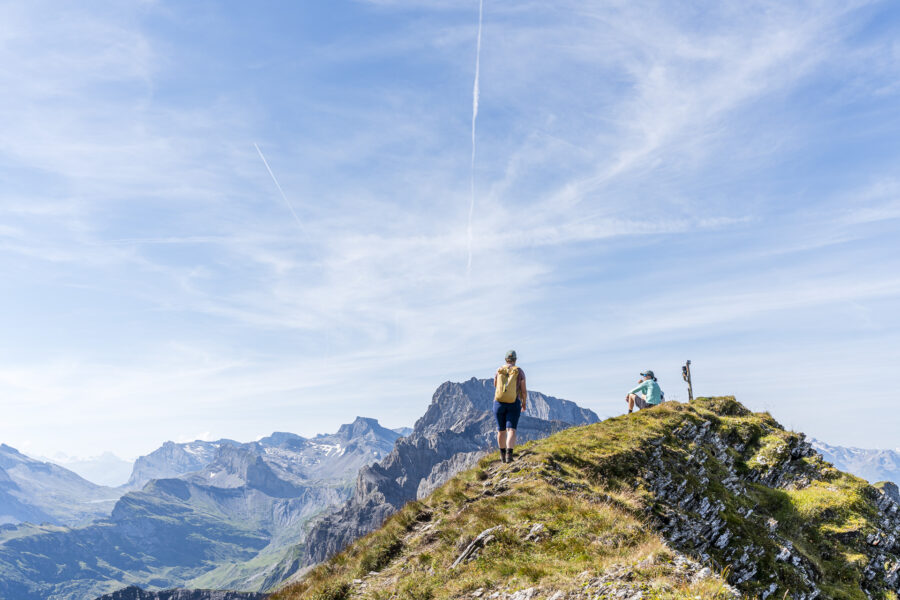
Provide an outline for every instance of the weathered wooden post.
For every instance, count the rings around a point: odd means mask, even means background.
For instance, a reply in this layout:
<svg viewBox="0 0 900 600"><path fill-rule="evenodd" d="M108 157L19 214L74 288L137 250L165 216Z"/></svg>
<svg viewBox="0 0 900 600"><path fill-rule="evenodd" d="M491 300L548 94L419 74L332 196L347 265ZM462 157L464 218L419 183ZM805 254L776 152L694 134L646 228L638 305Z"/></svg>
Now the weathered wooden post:
<svg viewBox="0 0 900 600"><path fill-rule="evenodd" d="M687 382L688 386L689 401L693 401L692 382L691 377L691 373L690 369L691 361L687 360L686 364L682 368L682 372L684 381Z"/></svg>

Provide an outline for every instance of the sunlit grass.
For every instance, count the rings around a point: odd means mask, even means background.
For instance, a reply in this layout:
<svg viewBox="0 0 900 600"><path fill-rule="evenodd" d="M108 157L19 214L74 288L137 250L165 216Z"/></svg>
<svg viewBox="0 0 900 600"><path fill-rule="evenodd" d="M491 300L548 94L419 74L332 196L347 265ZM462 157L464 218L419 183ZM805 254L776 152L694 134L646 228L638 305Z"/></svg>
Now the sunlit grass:
<svg viewBox="0 0 900 600"><path fill-rule="evenodd" d="M673 435L677 429L709 421L720 436L733 444L729 451L740 473L763 472L785 459L798 435L781 429L769 414L751 414L732 398L697 399L691 406L673 403L589 426L573 428L521 448L515 466L500 465L496 452L474 468L457 476L424 501L412 503L387 520L384 526L309 573L305 579L277 593L272 600L311 598L338 600L352 597L429 599L460 598L480 589L512 591L529 587L568 591L579 589L586 579L619 568L627 568L647 598L725 598L727 562L720 562L719 575L697 582L680 580L672 570L673 551L648 522L656 499L640 482L655 447L663 467L676 476L684 476L701 493L723 501L725 519L736 535L752 541L760 549L759 566L788 588L800 584L790 567L773 559L780 548L769 536L763 520L773 516L779 523L778 532L823 575L822 590L834 598L863 598L859 580L866 561L854 535L873 529L874 510L866 483L822 464L818 459L802 459L797 466L821 477L798 489L777 489L750 483L747 496L735 496L714 479L724 469L707 449L694 447ZM457 556L482 531L500 525L494 540L472 560L450 569ZM707 452L706 470L715 477L703 486L684 467L689 455ZM548 534L535 541L524 539L534 523L544 524ZM754 520L748 521L736 511L755 507Z"/></svg>

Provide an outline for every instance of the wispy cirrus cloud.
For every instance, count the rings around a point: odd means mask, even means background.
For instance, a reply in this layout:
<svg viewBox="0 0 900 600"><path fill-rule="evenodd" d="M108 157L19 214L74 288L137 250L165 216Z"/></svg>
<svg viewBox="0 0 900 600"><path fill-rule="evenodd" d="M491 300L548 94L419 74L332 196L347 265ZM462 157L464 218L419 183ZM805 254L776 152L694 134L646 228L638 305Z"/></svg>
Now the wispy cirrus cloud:
<svg viewBox="0 0 900 600"><path fill-rule="evenodd" d="M886 227L896 213L890 161L874 154L841 179L839 169L852 123L864 140L883 145L899 124L865 117L893 97L888 59L897 46L888 34L860 36L879 3L706 5L680 11L665 2L487 2L480 59L473 43L475 4L382 1L351 6L346 29L303 30L332 8L279 6L270 16L156 3L108 9L68 6L47 23L41 5L3 6L0 85L10 92L0 99L0 171L8 184L0 194L0 270L15 288L2 305L10 342L1 351L0 391L6 396L104 414L108 430L141 413L157 438L176 414L188 430L248 438L292 420L311 432L332 428L351 411L408 423L440 380L489 373L498 352L517 345L542 389L600 407L619 388L615 373L644 358L674 363L690 348L721 367L727 340L796 345L803 314L866 315L855 332L836 332L815 352L872 334L862 323L885 318L882 307L900 295L891 278L871 279L895 266ZM1 436L41 436L36 412L16 404L18 430L0 430ZM94 431L68 438L84 454L103 450ZM294 214L273 198L272 170ZM477 95L478 162L470 162ZM202 17L216 19L217 28L193 29ZM473 96L472 65L478 61L480 82ZM616 368L597 368L596 355L607 357ZM252 145L266 148L268 173ZM582 376L597 369L604 382ZM348 393L346 381L366 382ZM468 278L462 266L475 254Z"/></svg>

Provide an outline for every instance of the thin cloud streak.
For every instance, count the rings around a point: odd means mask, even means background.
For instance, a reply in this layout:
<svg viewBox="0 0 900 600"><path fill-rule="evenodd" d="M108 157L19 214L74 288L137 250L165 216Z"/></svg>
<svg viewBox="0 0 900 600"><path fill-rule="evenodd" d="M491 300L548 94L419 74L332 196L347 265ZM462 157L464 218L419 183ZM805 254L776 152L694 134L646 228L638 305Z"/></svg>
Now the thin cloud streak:
<svg viewBox="0 0 900 600"><path fill-rule="evenodd" d="M284 202L288 208L294 219L302 231L306 231L304 225L298 216L283 190L264 155L258 145L255 142L253 145L264 164L269 174L276 186Z"/></svg>
<svg viewBox="0 0 900 600"><path fill-rule="evenodd" d="M479 0L479 11L477 37L476 58L473 94L471 132L471 154L470 177L470 200L468 216L467 233L467 278L470 277L473 257L473 224L475 204L475 171L476 149L476 124L478 112L480 91L480 59L482 40L483 10L483 0Z"/></svg>

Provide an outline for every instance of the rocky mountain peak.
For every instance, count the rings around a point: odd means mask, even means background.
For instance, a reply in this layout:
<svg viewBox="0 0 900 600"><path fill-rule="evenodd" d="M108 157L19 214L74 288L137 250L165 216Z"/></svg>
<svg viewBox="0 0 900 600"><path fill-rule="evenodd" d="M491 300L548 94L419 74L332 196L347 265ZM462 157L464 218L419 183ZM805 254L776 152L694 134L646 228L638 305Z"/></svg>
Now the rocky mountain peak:
<svg viewBox="0 0 900 600"><path fill-rule="evenodd" d="M296 448L303 447L307 442L306 438L293 433L285 432L274 432L270 435L259 439L258 443L263 446L281 447L288 448Z"/></svg>
<svg viewBox="0 0 900 600"><path fill-rule="evenodd" d="M465 427L470 420L492 410L494 398L493 379L479 379L474 377L464 382L445 382L438 387L426 412L415 424L413 432L420 434L445 430L458 430ZM599 419L596 414L572 402L529 390L527 415L542 420L570 423L582 423L595 422Z"/></svg>
<svg viewBox="0 0 900 600"><path fill-rule="evenodd" d="M125 489L139 489L148 482L153 479L176 477L202 469L214 459L219 448L225 446L239 446L238 442L226 439L212 442L199 440L186 443L166 442L159 448L147 455L139 457L134 464L131 476L125 485Z"/></svg>
<svg viewBox="0 0 900 600"><path fill-rule="evenodd" d="M352 423L341 425L335 436L341 438L348 440L364 436L368 434L378 435L390 438L399 436L394 432L382 427L376 419L357 416Z"/></svg>
<svg viewBox="0 0 900 600"><path fill-rule="evenodd" d="M438 387L424 415L417 422L411 434L396 441L392 451L380 461L361 469L357 478L354 496L340 511L328 516L314 526L308 534L303 560L294 566L314 564L337 552L347 544L377 527L384 519L408 502L434 489L460 470L468 467L493 444L495 423L492 413L493 385L491 380L473 378L462 383L446 382ZM596 422L598 415L571 402L529 391L529 412L521 418L517 432L520 441L539 439L570 426Z"/></svg>

